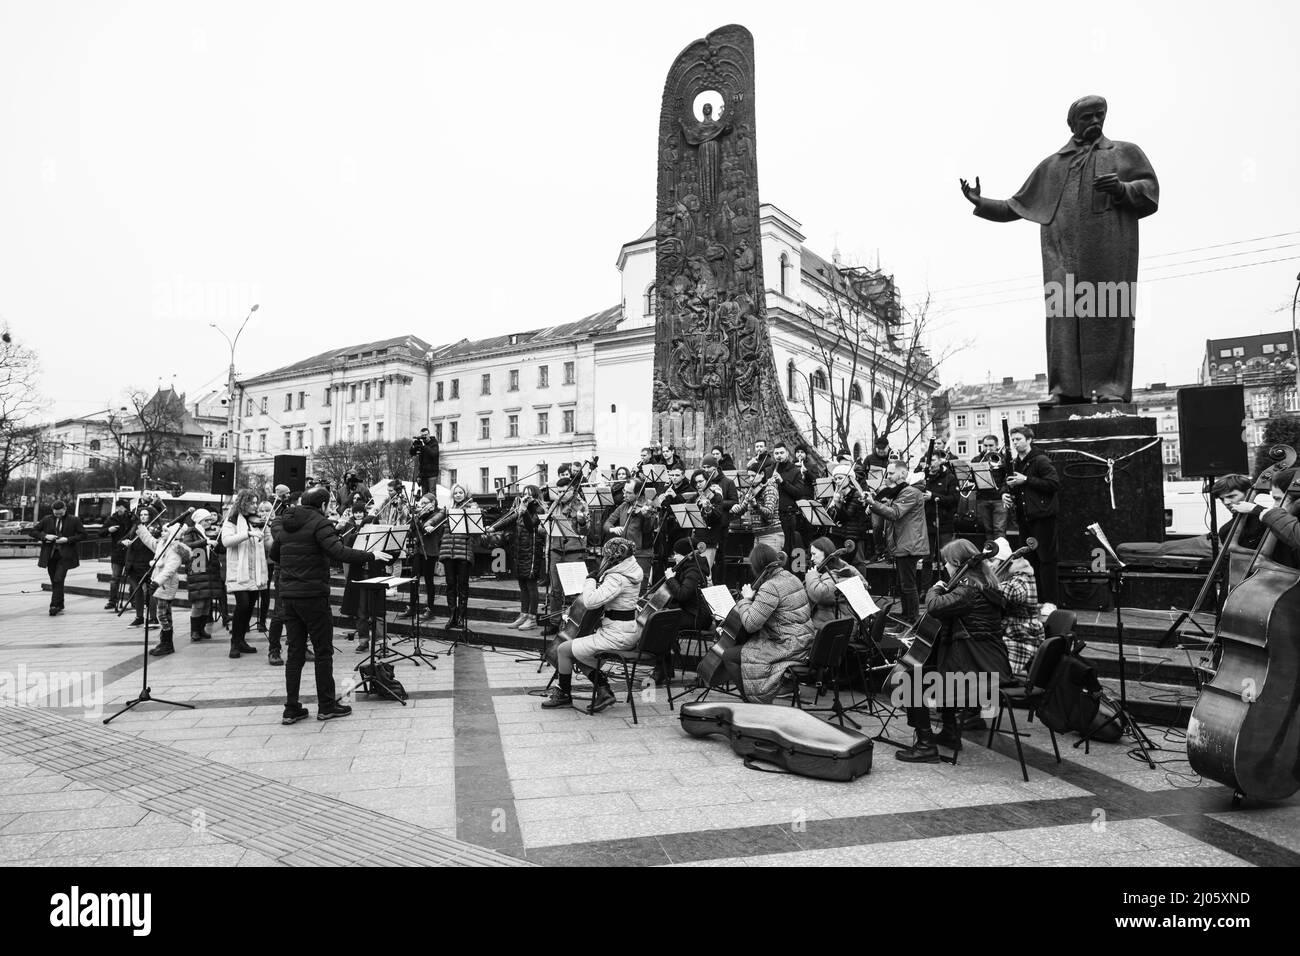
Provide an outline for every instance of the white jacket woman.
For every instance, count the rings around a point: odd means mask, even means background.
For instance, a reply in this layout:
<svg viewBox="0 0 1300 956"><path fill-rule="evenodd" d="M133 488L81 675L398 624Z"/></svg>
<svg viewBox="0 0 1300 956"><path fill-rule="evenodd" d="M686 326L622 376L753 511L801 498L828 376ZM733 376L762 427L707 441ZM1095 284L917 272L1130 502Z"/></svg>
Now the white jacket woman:
<svg viewBox="0 0 1300 956"><path fill-rule="evenodd" d="M228 657L235 660L242 654L257 653L246 640L255 596L268 586L268 556L263 540L264 529L254 525L250 519L256 518L258 511L257 495L246 489L238 493L228 512L221 531L221 541L226 550L226 590L234 595L237 602L231 628L231 646Z"/></svg>

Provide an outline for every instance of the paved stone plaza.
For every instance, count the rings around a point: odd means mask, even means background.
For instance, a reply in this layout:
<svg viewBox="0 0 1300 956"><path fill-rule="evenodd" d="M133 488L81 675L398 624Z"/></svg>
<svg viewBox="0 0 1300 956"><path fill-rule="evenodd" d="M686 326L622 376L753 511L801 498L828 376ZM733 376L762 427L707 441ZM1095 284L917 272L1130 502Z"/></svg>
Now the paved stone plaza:
<svg viewBox="0 0 1300 956"><path fill-rule="evenodd" d="M266 665L264 635L249 636L262 653L232 661L219 626L214 640L194 646L179 632L176 655L150 661L149 681L156 696L194 704L194 710L147 704L104 726L100 722L140 690L141 632L102 608L103 600L69 593L66 613L50 619L35 562L0 561L0 679L30 687L45 673L89 672L88 690L102 680L102 700L42 697L0 709L0 861L7 865L301 865L305 864L610 865L1294 865L1300 862L1300 800L1232 811L1228 790L1192 777L1177 733L1152 727L1161 766L1153 771L1128 756L1128 745L1095 745L1088 755L1062 738L1063 763L1057 767L1041 725L1031 725L1029 782L1024 782L1009 737L985 749L986 734L969 733L958 765L908 766L893 760L893 748L877 744L872 774L847 785L746 770L722 738L698 740L683 735L665 700L639 702L636 726L625 703L593 717L574 711L544 711L533 694L548 678L514 652L462 647L429 667L398 664L398 677L412 694L407 706L359 697L349 719L280 726L284 670ZM357 659L339 630L334 672L342 687ZM90 583L101 567L92 561L70 574L69 585ZM315 712L308 669L303 700Z"/></svg>

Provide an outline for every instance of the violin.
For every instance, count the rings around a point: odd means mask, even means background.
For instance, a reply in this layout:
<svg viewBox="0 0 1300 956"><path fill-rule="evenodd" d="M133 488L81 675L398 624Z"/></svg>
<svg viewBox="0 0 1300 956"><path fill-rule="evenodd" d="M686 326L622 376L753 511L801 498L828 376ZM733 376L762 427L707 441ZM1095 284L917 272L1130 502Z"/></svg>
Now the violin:
<svg viewBox="0 0 1300 956"><path fill-rule="evenodd" d="M1232 788L1237 799L1248 796L1268 801L1283 800L1300 789L1300 723L1295 720L1300 698L1300 647L1294 638L1300 627L1300 572L1272 559L1279 539L1270 529L1261 541L1246 577L1230 593L1222 609L1216 640L1223 646L1220 662L1212 681L1204 686L1192 712L1187 729L1187 757L1194 771ZM1290 516L1300 515L1300 476L1289 485L1283 507Z"/></svg>

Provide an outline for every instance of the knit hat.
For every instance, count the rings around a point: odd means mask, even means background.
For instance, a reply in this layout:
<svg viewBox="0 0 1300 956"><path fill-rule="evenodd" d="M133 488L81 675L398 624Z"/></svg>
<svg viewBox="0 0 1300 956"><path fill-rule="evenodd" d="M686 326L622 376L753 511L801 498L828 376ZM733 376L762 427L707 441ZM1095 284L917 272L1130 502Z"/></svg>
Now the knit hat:
<svg viewBox="0 0 1300 956"><path fill-rule="evenodd" d="M190 520L195 526L214 517L213 513L208 510L200 508L193 512Z"/></svg>
<svg viewBox="0 0 1300 956"><path fill-rule="evenodd" d="M625 560L633 554L635 550L633 543L628 539L620 537L612 537L603 544L602 555L611 567Z"/></svg>
<svg viewBox="0 0 1300 956"><path fill-rule="evenodd" d="M689 538L684 537L677 540L672 547L675 554L683 556L690 556L695 550Z"/></svg>
<svg viewBox="0 0 1300 956"><path fill-rule="evenodd" d="M326 489L319 487L315 487L305 492L302 496L301 503L304 507L313 508L319 508L327 503L330 497L329 493Z"/></svg>

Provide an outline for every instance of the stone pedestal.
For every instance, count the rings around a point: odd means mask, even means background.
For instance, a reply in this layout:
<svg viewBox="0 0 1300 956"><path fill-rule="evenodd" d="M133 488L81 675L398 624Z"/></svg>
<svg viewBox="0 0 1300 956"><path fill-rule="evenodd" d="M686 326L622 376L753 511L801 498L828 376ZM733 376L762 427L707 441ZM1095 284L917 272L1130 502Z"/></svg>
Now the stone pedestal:
<svg viewBox="0 0 1300 956"><path fill-rule="evenodd" d="M1062 566L1092 566L1100 544L1085 530L1090 523L1098 522L1114 548L1125 542L1159 542L1164 540L1164 497L1161 442L1157 441L1157 420L1130 414L1114 414L1132 405L1099 405L1061 406L1049 417L1045 408L1036 427L1035 446L1048 453L1060 476L1058 527L1059 558ZM1115 463L1108 470L1107 459Z"/></svg>

